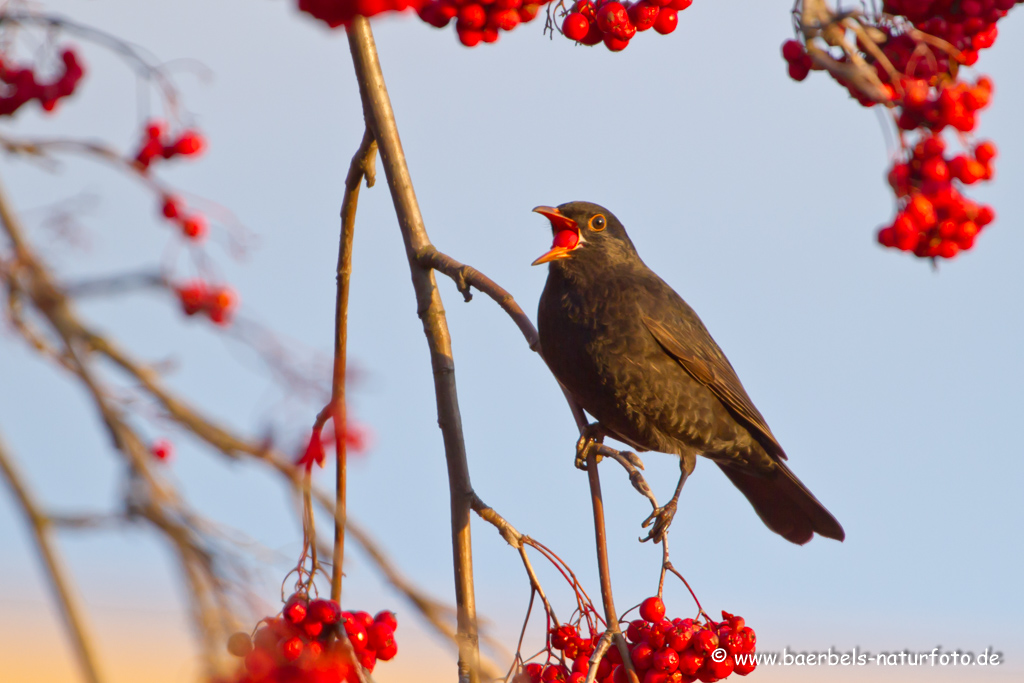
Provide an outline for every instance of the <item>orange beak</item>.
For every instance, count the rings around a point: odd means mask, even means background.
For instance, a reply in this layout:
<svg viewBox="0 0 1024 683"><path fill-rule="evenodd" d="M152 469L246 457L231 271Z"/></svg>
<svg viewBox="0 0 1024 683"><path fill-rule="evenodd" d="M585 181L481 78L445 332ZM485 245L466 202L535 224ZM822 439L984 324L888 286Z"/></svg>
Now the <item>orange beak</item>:
<svg viewBox="0 0 1024 683"><path fill-rule="evenodd" d="M555 260L569 258L572 251L579 247L580 243L579 236L579 228L574 220L560 213L557 208L545 206L537 206L533 210L549 219L554 233L554 243L551 249L534 261L531 265L538 265Z"/></svg>

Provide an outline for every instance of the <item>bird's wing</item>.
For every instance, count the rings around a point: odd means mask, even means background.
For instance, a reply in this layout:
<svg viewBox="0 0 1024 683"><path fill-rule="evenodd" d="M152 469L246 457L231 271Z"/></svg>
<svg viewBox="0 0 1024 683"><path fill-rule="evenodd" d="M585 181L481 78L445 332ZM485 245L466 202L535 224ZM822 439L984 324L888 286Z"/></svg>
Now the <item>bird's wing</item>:
<svg viewBox="0 0 1024 683"><path fill-rule="evenodd" d="M663 349L678 361L691 376L709 388L736 417L742 421L765 450L783 460L787 457L760 413L749 398L733 368L698 318L681 299L689 314L685 319L673 319L669 324L644 315L641 320Z"/></svg>

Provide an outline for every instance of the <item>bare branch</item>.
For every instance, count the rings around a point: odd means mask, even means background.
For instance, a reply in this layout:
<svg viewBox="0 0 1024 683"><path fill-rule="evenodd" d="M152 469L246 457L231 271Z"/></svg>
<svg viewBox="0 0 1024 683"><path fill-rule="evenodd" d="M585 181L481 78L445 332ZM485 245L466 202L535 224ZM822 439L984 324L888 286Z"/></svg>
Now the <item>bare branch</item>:
<svg viewBox="0 0 1024 683"><path fill-rule="evenodd" d="M52 541L50 533L50 521L43 513L29 492L7 451L3 438L0 435L0 469L11 490L18 505L24 515L32 533L40 558L44 566L61 614L73 643L84 677L91 683L100 683L103 679L100 673L91 637L85 625L77 599L74 595L70 578Z"/></svg>
<svg viewBox="0 0 1024 683"><path fill-rule="evenodd" d="M361 184L365 177L369 187L375 182L375 161L377 153L377 144L370 131L366 128L359 148L353 157L346 180L345 193L341 208L341 230L337 271L337 286L335 320L334 361L331 398L332 417L334 424L337 460L336 477L336 504L343 512L346 507L347 451L347 400L346 396L348 303L352 262L352 254L356 212ZM345 525L335 523L331 591L331 598L339 602L341 598L344 557Z"/></svg>
<svg viewBox="0 0 1024 683"><path fill-rule="evenodd" d="M458 609L459 663L460 682L479 683L479 648L474 585L473 581L469 497L472 491L457 395L450 338L443 306L432 271L419 265L415 257L430 245L413 188L369 23L365 17L356 16L348 28L350 47L367 123L378 145L405 245L420 316L430 352L434 376L438 421L442 431L449 476L456 599Z"/></svg>

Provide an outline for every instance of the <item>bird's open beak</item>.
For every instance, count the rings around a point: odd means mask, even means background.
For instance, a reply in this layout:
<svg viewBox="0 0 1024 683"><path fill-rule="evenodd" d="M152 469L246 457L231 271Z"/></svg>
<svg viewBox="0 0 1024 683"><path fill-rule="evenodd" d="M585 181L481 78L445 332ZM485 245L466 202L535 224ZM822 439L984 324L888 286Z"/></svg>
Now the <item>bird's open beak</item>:
<svg viewBox="0 0 1024 683"><path fill-rule="evenodd" d="M557 208L545 206L537 206L533 210L549 219L554 233L554 244L550 250L534 261L531 265L538 265L555 260L569 258L572 251L580 247L580 236L579 227L574 220L560 213Z"/></svg>

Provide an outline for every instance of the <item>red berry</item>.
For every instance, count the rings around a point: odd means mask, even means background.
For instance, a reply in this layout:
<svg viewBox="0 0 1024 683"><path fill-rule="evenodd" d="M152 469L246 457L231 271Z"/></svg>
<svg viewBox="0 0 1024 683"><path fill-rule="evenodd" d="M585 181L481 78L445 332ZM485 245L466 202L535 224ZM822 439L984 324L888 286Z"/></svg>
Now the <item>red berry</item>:
<svg viewBox="0 0 1024 683"><path fill-rule="evenodd" d="M705 656L693 649L688 649L684 652L680 653L680 658L678 670L686 676L694 676L702 666L705 660Z"/></svg>
<svg viewBox="0 0 1024 683"><path fill-rule="evenodd" d="M173 219L180 215L182 206L182 202L180 198L170 195L163 195L162 200L162 205L161 209L163 214L166 218Z"/></svg>
<svg viewBox="0 0 1024 683"><path fill-rule="evenodd" d="M719 642L718 636L706 626L701 631L697 633L694 639L694 647L697 651L710 654L718 648Z"/></svg>
<svg viewBox="0 0 1024 683"><path fill-rule="evenodd" d="M308 614L309 618L322 622L326 625L330 625L339 622L341 617L341 610L337 603L331 600L319 599L310 602L308 608ZM230 291L219 292L220 295L228 295L217 302L221 307L230 308L233 302L233 298ZM227 304L226 306L220 304Z"/></svg>
<svg viewBox="0 0 1024 683"><path fill-rule="evenodd" d="M640 642L633 647L630 653L630 658L635 667L639 670L646 670L651 668L653 664L654 649L648 643L644 642Z"/></svg>
<svg viewBox="0 0 1024 683"><path fill-rule="evenodd" d="M379 660L384 661L389 661L395 657L398 650L396 641L393 638L386 646L377 650L376 655Z"/></svg>
<svg viewBox="0 0 1024 683"><path fill-rule="evenodd" d="M992 161L996 157L997 153L995 145L990 142L982 142L975 147L974 152L975 159L982 164L986 164Z"/></svg>
<svg viewBox="0 0 1024 683"><path fill-rule="evenodd" d="M678 22L677 10L668 7L663 7L659 12L658 16L653 26L654 30L663 35L671 34L676 29Z"/></svg>
<svg viewBox="0 0 1024 683"><path fill-rule="evenodd" d="M368 642L368 636L366 628L361 624L352 619L348 619L345 623L344 627L347 635L354 648L358 651L366 649Z"/></svg>
<svg viewBox="0 0 1024 683"><path fill-rule="evenodd" d="M379 650L394 642L394 632L388 625L375 622L367 629L369 647L375 650Z"/></svg>
<svg viewBox="0 0 1024 683"><path fill-rule="evenodd" d="M199 214L195 214L182 220L180 224L183 234L190 239L198 241L205 237L207 230L207 225L204 217Z"/></svg>
<svg viewBox="0 0 1024 683"><path fill-rule="evenodd" d="M782 55L786 61L791 63L801 59L804 54L804 48L803 44L795 40L790 39L784 42L782 46Z"/></svg>
<svg viewBox="0 0 1024 683"><path fill-rule="evenodd" d="M284 640L281 644L281 654L287 661L294 661L300 657L302 653L304 645L303 640L299 637L295 636Z"/></svg>
<svg viewBox="0 0 1024 683"><path fill-rule="evenodd" d="M635 27L637 31L644 31L653 27L659 13L659 8L648 0L641 0L628 8L628 14L630 21Z"/></svg>
<svg viewBox="0 0 1024 683"><path fill-rule="evenodd" d="M186 156L196 155L202 152L205 146L205 140L198 132L191 130L187 130L182 133L174 144L174 153Z"/></svg>
<svg viewBox="0 0 1024 683"><path fill-rule="evenodd" d="M610 51L615 52L621 51L627 47L629 43L629 40L624 40L618 37L613 33L605 33L603 39L605 45Z"/></svg>
<svg viewBox="0 0 1024 683"><path fill-rule="evenodd" d="M483 28L486 22L486 12L480 4L472 3L463 5L459 10L458 17L458 24L462 27L467 29L478 30Z"/></svg>
<svg viewBox="0 0 1024 683"><path fill-rule="evenodd" d="M810 67L805 61L802 60L797 62L791 62L788 67L788 72L791 78L796 81L803 81L809 75Z"/></svg>
<svg viewBox="0 0 1024 683"><path fill-rule="evenodd" d="M151 451L154 457L162 461L167 461L173 456L173 445L165 439L161 439L156 441L152 444Z"/></svg>
<svg viewBox="0 0 1024 683"><path fill-rule="evenodd" d="M299 594L295 594L288 599L283 611L284 616L291 624L299 624L306 618L308 610L308 599L305 595Z"/></svg>
<svg viewBox="0 0 1024 683"><path fill-rule="evenodd" d="M158 119L152 119L147 123L146 130L146 137L151 140L162 138L166 130L166 123Z"/></svg>
<svg viewBox="0 0 1024 683"><path fill-rule="evenodd" d="M622 25L628 23L628 16L625 8L621 3L612 1L605 4L597 11L596 19L598 27L607 34Z"/></svg>
<svg viewBox="0 0 1024 683"><path fill-rule="evenodd" d="M670 674L676 671L679 665L679 653L670 647L663 647L654 654L652 664L653 668Z"/></svg>
<svg viewBox="0 0 1024 683"><path fill-rule="evenodd" d="M580 43L586 36L590 28L590 25L585 16L577 12L571 12L565 19L562 26L563 34L569 39Z"/></svg>
<svg viewBox="0 0 1024 683"><path fill-rule="evenodd" d="M640 615L645 621L655 623L661 622L665 618L666 608L661 597L657 596L646 598L641 604L639 610Z"/></svg>
<svg viewBox="0 0 1024 683"><path fill-rule="evenodd" d="M462 44L468 47L474 47L482 41L483 35L483 31L463 28L456 26L458 38Z"/></svg>
<svg viewBox="0 0 1024 683"><path fill-rule="evenodd" d="M397 630L397 620L395 614L388 610L383 610L374 617L374 622L384 624L388 626L393 631Z"/></svg>

